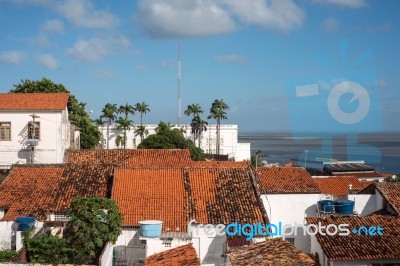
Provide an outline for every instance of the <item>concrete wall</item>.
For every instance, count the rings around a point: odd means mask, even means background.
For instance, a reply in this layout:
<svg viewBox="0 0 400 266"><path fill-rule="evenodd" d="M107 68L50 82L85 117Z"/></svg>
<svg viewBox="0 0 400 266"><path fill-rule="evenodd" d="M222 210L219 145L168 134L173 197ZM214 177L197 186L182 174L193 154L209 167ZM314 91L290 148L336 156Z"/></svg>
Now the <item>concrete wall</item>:
<svg viewBox="0 0 400 266"><path fill-rule="evenodd" d="M0 165L8 165L21 163L23 164L30 163L30 157L31 155L30 148L25 144L28 136L28 123L32 121L31 115L34 113L40 117L35 119L35 121L40 122L40 137L38 146L35 148L34 157L34 163L63 163L65 151L70 145L70 127L67 110L63 111L50 111L46 112L40 111L34 111L8 112L2 111L0 114L0 121L7 122L11 122L11 141L0 141Z"/></svg>
<svg viewBox="0 0 400 266"><path fill-rule="evenodd" d="M305 224L305 217L310 216L317 216L317 211L316 203L320 198L320 194L271 194L267 195L263 194L261 198L271 223L277 225L278 223L294 225ZM305 252L310 252L310 241L309 236L304 236L303 232L300 228L297 232L297 236L286 236L289 238L295 238L294 245Z"/></svg>
<svg viewBox="0 0 400 266"><path fill-rule="evenodd" d="M99 266L109 266L113 265L113 245L109 242L108 242L105 247L99 259Z"/></svg>
<svg viewBox="0 0 400 266"><path fill-rule="evenodd" d="M18 224L13 221L0 221L0 249L15 249L18 251L22 246L22 241L21 232L17 231L16 231ZM36 221L35 223L35 227L34 234L35 234L42 228L44 223Z"/></svg>
<svg viewBox="0 0 400 266"><path fill-rule="evenodd" d="M354 201L355 205L354 209L358 214L360 216L366 216L382 208L378 206L376 194L350 194L352 195L348 195L348 199Z"/></svg>
<svg viewBox="0 0 400 266"><path fill-rule="evenodd" d="M220 153L226 155L231 154L235 154L234 156L236 161L241 161L250 159L250 143L238 143L238 125L221 125L221 134ZM209 125L207 131L204 131L201 136L201 147L205 153L215 153L216 145L216 125ZM137 148L141 141L139 136L135 136L135 131L138 127L134 125L130 130L126 132L127 136L126 148ZM119 135L123 137L125 131L121 130L117 130L115 125L110 126L109 148L113 149L117 148L115 141L115 138ZM103 143L105 149L107 146L107 126L99 126L99 129L103 136ZM193 136L191 133L191 127L188 125L183 125L184 133L185 138L193 140ZM149 132L148 135L155 134L155 129L158 125L148 124L144 125ZM198 141L196 139L196 146L198 145Z"/></svg>

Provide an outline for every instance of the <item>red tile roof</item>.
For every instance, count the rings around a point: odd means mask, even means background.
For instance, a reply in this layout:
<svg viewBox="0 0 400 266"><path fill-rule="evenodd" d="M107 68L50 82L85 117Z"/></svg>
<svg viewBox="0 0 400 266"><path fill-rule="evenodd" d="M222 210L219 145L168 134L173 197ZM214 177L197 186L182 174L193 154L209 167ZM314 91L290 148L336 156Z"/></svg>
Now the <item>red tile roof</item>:
<svg viewBox="0 0 400 266"><path fill-rule="evenodd" d="M283 240L280 238L272 238L265 241L251 244L228 252L228 256L232 265L233 266L238 266L279 265L315 265L315 261L308 255L295 247L288 242Z"/></svg>
<svg viewBox="0 0 400 266"><path fill-rule="evenodd" d="M353 172L351 173L336 173L333 175L338 176L350 176L348 175L356 176L358 178L382 178L386 177L382 175L382 174L374 172Z"/></svg>
<svg viewBox="0 0 400 266"><path fill-rule="evenodd" d="M396 214L400 216L400 183L395 182L397 183L376 183L376 188L381 194L385 199L393 210L394 210Z"/></svg>
<svg viewBox="0 0 400 266"><path fill-rule="evenodd" d="M260 188L261 193L266 194L278 194L301 193L321 193L317 185L306 169L302 168L278 167L264 167L257 169Z"/></svg>
<svg viewBox="0 0 400 266"><path fill-rule="evenodd" d="M249 163L245 161L240 162L232 161L193 161L193 162L192 166L195 167L214 168L247 168L249 167Z"/></svg>
<svg viewBox="0 0 400 266"><path fill-rule="evenodd" d="M116 201L123 216L123 225L137 226L140 220L163 220L163 230L179 228L184 233L187 229L187 222L194 218L198 223L209 224L228 224L237 221L244 223L255 223L259 221L266 223L265 211L261 210L262 204L253 187L250 169L232 168L201 168L171 169L121 169L115 170L112 198Z"/></svg>
<svg viewBox="0 0 400 266"><path fill-rule="evenodd" d="M43 110L47 111L52 110L64 110L67 106L69 98L69 93L0 93L0 110L14 111L15 110L21 111L22 110Z"/></svg>
<svg viewBox="0 0 400 266"><path fill-rule="evenodd" d="M107 150L69 150L67 153L67 162L77 164L113 164L132 168L164 167L162 168L181 167L189 167L193 163L191 159L189 150L171 149L113 149Z"/></svg>
<svg viewBox="0 0 400 266"><path fill-rule="evenodd" d="M153 255L146 258L145 265L148 266L200 266L200 261L192 244L188 244L181 246L161 252Z"/></svg>
<svg viewBox="0 0 400 266"><path fill-rule="evenodd" d="M314 178L314 180L318 186L322 193L337 196L345 196L349 194L350 184L353 190L361 190L365 187L364 186L363 182L359 181L357 177L353 176L343 176L339 177L316 178Z"/></svg>
<svg viewBox="0 0 400 266"><path fill-rule="evenodd" d="M325 226L329 224L348 224L349 230L360 228L362 226L370 227L371 226L381 226L383 229L383 236L378 235L374 236L364 234L363 230L361 235L351 232L347 236L333 235L334 236L316 234L316 237L323 251L330 261L342 261L367 260L400 259L400 234L399 230L400 226L400 219L394 216L372 215L365 217L359 217L355 216L347 217L326 217L322 218L314 217L310 217L306 218L309 224L316 224L320 223Z"/></svg>
<svg viewBox="0 0 400 266"><path fill-rule="evenodd" d="M39 220L46 220L49 213L65 212L74 198L79 196L84 197L98 196L105 197L109 196L109 187L111 183L111 178L113 170L112 166L92 165L81 166L71 165L36 165L34 166L15 166L9 175L0 186L0 207L8 209L2 220L13 220L18 217L31 215L35 217Z"/></svg>

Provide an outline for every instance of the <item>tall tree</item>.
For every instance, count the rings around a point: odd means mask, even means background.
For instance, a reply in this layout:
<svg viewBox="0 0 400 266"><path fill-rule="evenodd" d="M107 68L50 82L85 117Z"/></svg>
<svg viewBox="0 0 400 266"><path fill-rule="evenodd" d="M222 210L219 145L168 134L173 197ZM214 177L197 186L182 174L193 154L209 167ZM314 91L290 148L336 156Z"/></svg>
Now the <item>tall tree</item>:
<svg viewBox="0 0 400 266"><path fill-rule="evenodd" d="M137 103L135 106L135 111L139 112L141 116L140 121L140 125L143 126L143 114L147 114L145 113L150 112L149 105L144 102L140 103Z"/></svg>
<svg viewBox="0 0 400 266"><path fill-rule="evenodd" d="M57 84L50 80L43 77L41 80L32 81L27 79L21 80L21 84L13 85L14 89L10 90L10 92L15 93L70 93L70 100L72 112L69 116L69 119L75 123L77 127L81 128L80 139L80 147L83 149L91 149L95 148L101 138L101 134L97 126L92 123L94 122L90 119L89 114L85 110L85 105L87 104L78 101L75 96L71 94L69 90L65 88L63 84Z"/></svg>
<svg viewBox="0 0 400 266"><path fill-rule="evenodd" d="M139 135L141 139L141 141L142 143L145 135L147 136L149 133L149 132L146 128L145 126L141 125L142 126L138 126L134 133L135 133L135 136L138 136Z"/></svg>
<svg viewBox="0 0 400 266"><path fill-rule="evenodd" d="M125 144L124 141L124 137L120 136L122 135L117 135L115 139L115 143L117 147L118 148L123 145Z"/></svg>
<svg viewBox="0 0 400 266"><path fill-rule="evenodd" d="M217 137L216 144L216 152L219 156L220 152L220 128L221 120L225 119L229 119L228 118L225 111L229 109L229 107L223 100L223 99L220 100L216 99L212 104L211 108L210 109L210 113L208 117L208 119L215 119L217 123L216 133Z"/></svg>
<svg viewBox="0 0 400 266"><path fill-rule="evenodd" d="M119 117L116 121L118 125L116 130L123 129L124 133L123 141L122 143L124 147L125 150L126 148L127 136L126 132L128 131L126 130L130 131L130 129L133 125L132 122L133 124L132 120L130 120L126 118Z"/></svg>
<svg viewBox="0 0 400 266"><path fill-rule="evenodd" d="M100 119L106 119L107 123L107 149L109 149L109 139L110 127L112 123L117 117L116 118L117 109L117 105L115 104L107 103L103 109L102 110L102 114L100 117Z"/></svg>
<svg viewBox="0 0 400 266"><path fill-rule="evenodd" d="M201 148L201 141L202 133L206 131L207 131L208 122L202 117L198 116L195 117L197 118L195 118L198 125L198 131L197 135L198 139L198 147Z"/></svg>
<svg viewBox="0 0 400 266"><path fill-rule="evenodd" d="M118 109L118 113L123 114L125 115L125 119L128 119L128 117L131 113L132 116L135 112L135 108L131 105L128 103L124 104L126 105L121 105Z"/></svg>
<svg viewBox="0 0 400 266"><path fill-rule="evenodd" d="M193 118L191 124L191 132L193 135L193 142L195 142L198 137L197 135L198 133L198 129L197 124L195 120L196 118L199 114L204 112L202 108L199 104L190 104L192 105L188 105L186 110L184 112L185 115L188 116L193 115Z"/></svg>

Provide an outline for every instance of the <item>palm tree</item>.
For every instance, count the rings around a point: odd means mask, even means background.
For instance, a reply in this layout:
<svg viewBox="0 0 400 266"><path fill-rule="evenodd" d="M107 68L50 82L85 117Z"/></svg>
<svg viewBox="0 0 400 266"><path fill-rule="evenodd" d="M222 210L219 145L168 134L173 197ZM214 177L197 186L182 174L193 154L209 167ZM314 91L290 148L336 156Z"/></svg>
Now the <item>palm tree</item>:
<svg viewBox="0 0 400 266"><path fill-rule="evenodd" d="M100 116L100 120L105 119L107 120L107 149L109 149L109 129L113 121L117 118L115 114L117 113L117 106L118 105L114 104L107 103L103 109L102 110L102 115Z"/></svg>
<svg viewBox="0 0 400 266"><path fill-rule="evenodd" d="M124 130L124 135L123 140L124 149L126 149L126 139L127 141L126 131L131 129L130 128L134 125L132 125L132 120L126 119L121 117L120 116L116 122L118 123L117 130L122 129Z"/></svg>
<svg viewBox="0 0 400 266"><path fill-rule="evenodd" d="M143 125L142 121L143 117L143 114L147 114L145 113L150 112L149 105L148 105L144 102L140 103L137 103L135 106L135 111L139 112L141 115L141 120L140 118L141 123L141 127Z"/></svg>
<svg viewBox="0 0 400 266"><path fill-rule="evenodd" d="M156 133L163 131L167 131L172 129L171 128L174 126L170 124L170 122L167 123L163 121L160 121L160 122L156 128L155 129Z"/></svg>
<svg viewBox="0 0 400 266"><path fill-rule="evenodd" d="M141 139L141 141L142 143L145 135L147 136L149 133L149 131L144 127L146 126L142 126L142 125L138 127L135 131L135 136L138 136L139 135Z"/></svg>
<svg viewBox="0 0 400 266"><path fill-rule="evenodd" d="M219 156L220 152L220 128L221 120L224 119L229 119L227 118L225 110L229 110L229 106L223 101L223 99L220 100L216 99L212 104L211 108L210 109L210 113L208 117L208 119L215 119L217 123L216 134L217 132L216 150L216 152Z"/></svg>
<svg viewBox="0 0 400 266"><path fill-rule="evenodd" d="M191 125L192 129L193 139L194 144L196 142L198 130L192 126L196 126L196 123L193 123L193 122L199 114L204 112L199 104L190 104L192 105L188 105L186 110L184 112L185 115L189 116L193 114L193 117Z"/></svg>
<svg viewBox="0 0 400 266"><path fill-rule="evenodd" d="M203 132L207 131L208 122L202 117L199 117L198 115L198 137L197 135L198 139L198 146L200 149L201 145L201 137Z"/></svg>
<svg viewBox="0 0 400 266"><path fill-rule="evenodd" d="M115 139L115 143L118 149L121 145L125 145L125 143L124 138L120 135L118 135Z"/></svg>
<svg viewBox="0 0 400 266"><path fill-rule="evenodd" d="M125 119L128 119L128 115L131 114L133 115L135 112L135 108L131 105L128 103L124 104L126 105L121 105L118 109L118 113L123 113L125 115Z"/></svg>

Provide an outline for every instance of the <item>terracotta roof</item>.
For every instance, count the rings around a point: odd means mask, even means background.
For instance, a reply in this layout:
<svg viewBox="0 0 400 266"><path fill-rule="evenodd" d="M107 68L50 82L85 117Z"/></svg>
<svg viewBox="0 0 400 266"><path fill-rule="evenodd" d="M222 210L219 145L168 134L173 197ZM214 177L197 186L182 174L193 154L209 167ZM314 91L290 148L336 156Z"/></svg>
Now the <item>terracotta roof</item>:
<svg viewBox="0 0 400 266"><path fill-rule="evenodd" d="M246 240L247 237L245 236L232 236L227 238L227 246L230 248L235 248L251 244L251 242L250 240Z"/></svg>
<svg viewBox="0 0 400 266"><path fill-rule="evenodd" d="M259 221L266 223L265 219L266 215L261 209L262 204L253 188L250 169L232 168L206 168L164 169L121 169L115 170L112 198L116 201L123 216L123 224L129 226L137 226L140 220L163 220L163 230L179 228L181 232L186 232L187 222L194 218L198 223L209 224L228 224L237 221L244 223L255 223Z"/></svg>
<svg viewBox="0 0 400 266"><path fill-rule="evenodd" d="M342 224L348 224L349 230L357 229L363 226L369 227L372 226L379 226L383 228L383 236L377 235L373 236L364 234L362 230L362 235L359 235L350 231L350 235L341 236L337 234L332 236L316 234L316 237L323 251L330 261L336 261L371 260L394 259L400 260L400 252L399 248L400 242L400 234L399 230L400 226L400 218L392 216L372 215L373 216L359 217L355 216L345 217L326 217L322 218L314 217L310 217L306 218L309 224L316 224L320 223L325 226L329 224L333 224L337 225Z"/></svg>
<svg viewBox="0 0 400 266"><path fill-rule="evenodd" d="M185 245L181 246L161 252L153 255L146 258L145 265L148 266L200 266L200 261L194 248L190 243Z"/></svg>
<svg viewBox="0 0 400 266"><path fill-rule="evenodd" d="M400 183L394 182L392 183L376 183L376 188L386 200L390 206L396 213L398 215L400 215Z"/></svg>
<svg viewBox="0 0 400 266"><path fill-rule="evenodd" d="M261 193L266 194L278 194L301 193L321 193L317 185L306 169L302 168L278 167L264 167L257 169L260 188Z"/></svg>
<svg viewBox="0 0 400 266"><path fill-rule="evenodd" d="M69 98L69 93L0 93L0 110L6 111L20 110L18 111L27 110L64 110L67 106Z"/></svg>
<svg viewBox="0 0 400 266"><path fill-rule="evenodd" d="M384 178L384 176L378 173L374 172L353 172L349 173L336 173L333 175L338 176L350 176L348 175L356 176L358 178Z"/></svg>
<svg viewBox="0 0 400 266"><path fill-rule="evenodd" d="M110 187L113 168L111 166L93 165L80 166L74 165L37 165L33 166L15 166L12 170L10 174L2 184L0 188L0 206L8 209L2 220L13 220L18 217L31 215L35 217L39 220L46 220L49 213L56 212L63 212L67 209L74 198L79 196L84 197L98 196L105 197L109 196L108 188Z"/></svg>
<svg viewBox="0 0 400 266"><path fill-rule="evenodd" d="M364 187L363 182L359 181L357 177L351 176L342 176L340 177L315 178L314 179L314 180L318 186L322 193L337 196L344 196L349 194L350 184L353 190L362 190Z"/></svg>
<svg viewBox="0 0 400 266"><path fill-rule="evenodd" d="M189 167L192 163L189 150L171 149L111 149L105 150L68 150L67 155L67 162L77 164L113 164L132 168L132 167L136 168L141 167L145 168L152 167Z"/></svg>
<svg viewBox="0 0 400 266"><path fill-rule="evenodd" d="M249 167L249 163L245 161L238 162L232 161L193 161L193 162L192 166L195 167L214 168L247 168Z"/></svg>
<svg viewBox="0 0 400 266"><path fill-rule="evenodd" d="M308 255L295 247L288 242L283 240L280 238L272 238L265 241L251 244L228 252L228 256L232 265L233 266L238 266L279 265L315 265L315 261Z"/></svg>

